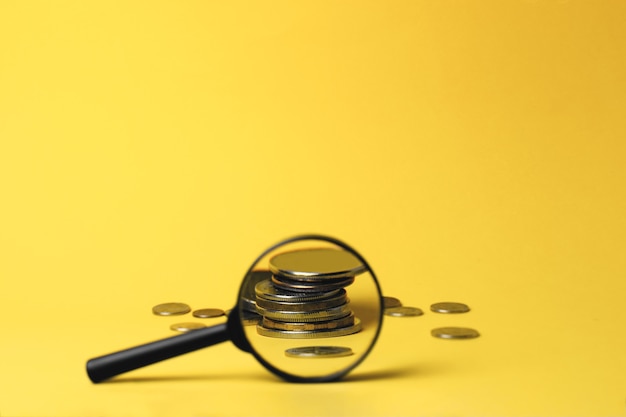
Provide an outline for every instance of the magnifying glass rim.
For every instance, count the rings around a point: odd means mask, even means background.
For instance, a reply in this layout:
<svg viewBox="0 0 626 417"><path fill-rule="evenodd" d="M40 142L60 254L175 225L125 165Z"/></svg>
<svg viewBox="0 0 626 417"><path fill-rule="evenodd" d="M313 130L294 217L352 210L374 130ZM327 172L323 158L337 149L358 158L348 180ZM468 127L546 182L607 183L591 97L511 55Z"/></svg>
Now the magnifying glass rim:
<svg viewBox="0 0 626 417"><path fill-rule="evenodd" d="M273 245L267 249L254 261L244 277L244 283L260 260L268 254L278 248L287 244L307 240L320 240L334 244L350 252L359 259L371 274L378 293L379 304L378 321L378 325L374 336L366 351L354 363L347 367L329 375L309 377L304 377L286 372L276 367L263 358L254 348L248 351L266 368L280 377L290 382L329 382L338 380L347 374L362 362L368 356L376 342L382 329L383 317L383 301L382 290L374 272L365 259L353 248L347 244L335 238L329 236L317 234L304 234L291 237L283 240ZM241 310L240 301L243 295L244 285L241 285L236 304L238 312ZM242 333L247 345L252 347L252 344L243 330Z"/></svg>

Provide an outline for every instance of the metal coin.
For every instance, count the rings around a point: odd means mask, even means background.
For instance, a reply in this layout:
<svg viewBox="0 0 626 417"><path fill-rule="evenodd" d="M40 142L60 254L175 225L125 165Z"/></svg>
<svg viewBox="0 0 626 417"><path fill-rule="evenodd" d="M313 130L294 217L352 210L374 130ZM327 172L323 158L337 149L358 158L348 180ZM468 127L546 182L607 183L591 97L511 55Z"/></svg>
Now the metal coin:
<svg viewBox="0 0 626 417"><path fill-rule="evenodd" d="M384 314L395 317L422 316L424 312L420 309L415 307L409 307L402 306L398 307L393 307L384 309Z"/></svg>
<svg viewBox="0 0 626 417"><path fill-rule="evenodd" d="M479 332L475 330L470 328L456 327L443 327L431 330L431 335L438 338L447 339L467 339L476 338L480 336Z"/></svg>
<svg viewBox="0 0 626 417"><path fill-rule="evenodd" d="M383 299L384 308L400 307L402 304L400 300L394 297L390 297L384 296Z"/></svg>
<svg viewBox="0 0 626 417"><path fill-rule="evenodd" d="M440 313L451 314L465 313L470 311L470 308L466 304L455 302L442 302L436 303L431 305L430 309L434 312Z"/></svg>
<svg viewBox="0 0 626 417"><path fill-rule="evenodd" d="M287 291L304 292L326 292L336 290L351 285L356 278L352 277L328 280L322 283L316 282L303 282L280 276L274 275L272 277L272 283L277 287Z"/></svg>
<svg viewBox="0 0 626 417"><path fill-rule="evenodd" d="M210 318L219 317L225 315L225 313L223 310L214 308L204 308L206 309L202 309L194 310L193 313L192 313L194 317L201 318Z"/></svg>
<svg viewBox="0 0 626 417"><path fill-rule="evenodd" d="M324 358L341 357L353 355L352 349L348 347L328 346L309 346L307 347L302 347L292 348L285 350L285 355L289 357L306 358Z"/></svg>
<svg viewBox="0 0 626 417"><path fill-rule="evenodd" d="M290 291L277 287L272 283L271 279L260 281L255 287L256 297L272 301L283 301L298 302L315 301L321 299L330 298L338 294L342 291L346 291L342 289L337 289L325 292L298 292Z"/></svg>
<svg viewBox="0 0 626 417"><path fill-rule="evenodd" d="M259 314L272 320L287 322L314 322L334 320L345 317L352 313L348 302L340 306L318 311L309 311L305 312L297 311L282 311L267 309L257 305L257 310Z"/></svg>
<svg viewBox="0 0 626 417"><path fill-rule="evenodd" d="M255 312L256 296L255 291L255 287L258 283L262 281L271 279L272 273L267 270L254 270L256 271L251 271L244 281L243 286L241 290L241 304L246 311Z"/></svg>
<svg viewBox="0 0 626 417"><path fill-rule="evenodd" d="M263 318L261 325L268 329L295 331L305 331L328 330L337 328L346 327L353 325L355 321L354 313L343 318L327 321L308 323L293 323L277 321L272 320L266 317Z"/></svg>
<svg viewBox="0 0 626 417"><path fill-rule="evenodd" d="M258 334L265 336L277 338L296 339L308 339L323 338L344 336L356 333L361 330L361 321L356 317L354 325L346 327L328 330L308 331L288 331L284 330L268 329L260 325L257 325L257 330Z"/></svg>
<svg viewBox="0 0 626 417"><path fill-rule="evenodd" d="M182 315L187 313L191 311L191 308L187 304L175 302L167 303L157 305L152 308L153 314L163 316Z"/></svg>
<svg viewBox="0 0 626 417"><path fill-rule="evenodd" d="M345 304L348 300L345 290L342 294L328 299L314 301L300 302L270 301L260 298L257 299L257 307L261 307L267 309L285 311L295 311L306 312L324 310Z"/></svg>
<svg viewBox="0 0 626 417"><path fill-rule="evenodd" d="M351 253L347 251L328 248L316 248L318 249L299 250L282 253L275 256L270 259L269 264L270 269L274 274L301 280L317 280L331 278L336 278L351 277L359 274L365 271L365 267L362 262Z"/></svg>
<svg viewBox="0 0 626 417"><path fill-rule="evenodd" d="M175 331L182 332L187 332L199 329L206 327L205 325L201 323L191 322L184 322L186 323L181 323L171 324L170 329Z"/></svg>

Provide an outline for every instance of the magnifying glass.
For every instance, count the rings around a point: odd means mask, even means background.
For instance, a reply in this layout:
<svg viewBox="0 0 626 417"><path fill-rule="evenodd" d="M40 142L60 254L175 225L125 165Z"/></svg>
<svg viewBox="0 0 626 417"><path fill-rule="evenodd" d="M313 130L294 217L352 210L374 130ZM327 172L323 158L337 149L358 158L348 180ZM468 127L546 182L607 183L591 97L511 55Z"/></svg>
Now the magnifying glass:
<svg viewBox="0 0 626 417"><path fill-rule="evenodd" d="M380 333L383 314L383 304L380 286L374 272L362 256L348 245L334 238L320 235L301 235L279 242L262 253L251 266L243 279L235 306L230 312L226 323L196 330L91 359L87 363L87 374L94 383L102 382L117 375L225 341L229 340L241 350L252 354L266 368L283 379L295 382L326 382L340 379L362 362L371 351Z"/></svg>

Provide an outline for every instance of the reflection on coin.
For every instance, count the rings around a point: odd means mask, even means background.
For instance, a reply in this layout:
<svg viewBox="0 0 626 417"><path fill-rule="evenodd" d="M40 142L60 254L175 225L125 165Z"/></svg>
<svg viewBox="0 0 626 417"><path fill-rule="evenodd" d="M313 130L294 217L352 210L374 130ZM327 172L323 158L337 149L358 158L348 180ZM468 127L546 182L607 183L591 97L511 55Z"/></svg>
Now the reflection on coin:
<svg viewBox="0 0 626 417"><path fill-rule="evenodd" d="M438 338L447 339L467 339L479 337L479 332L475 330L470 328L456 327L443 327L431 330L431 335Z"/></svg>
<svg viewBox="0 0 626 417"><path fill-rule="evenodd" d="M328 346L310 346L306 347L300 347L287 349L284 354L289 357L308 358L323 358L340 357L353 355L352 349L348 347Z"/></svg>
<svg viewBox="0 0 626 417"><path fill-rule="evenodd" d="M430 305L431 311L441 313L453 314L469 312L470 308L466 304L455 302L441 302Z"/></svg>
<svg viewBox="0 0 626 417"><path fill-rule="evenodd" d="M223 310L214 308L203 308L205 309L201 309L195 310L192 312L193 316L199 318L210 318L222 316L226 313Z"/></svg>
<svg viewBox="0 0 626 417"><path fill-rule="evenodd" d="M348 335L359 332L361 329L361 321L356 317L354 325L346 327L328 330L304 331L288 331L284 330L268 329L260 325L257 326L257 332L261 335L270 337L290 339L307 339L316 338L335 337Z"/></svg>
<svg viewBox="0 0 626 417"><path fill-rule="evenodd" d="M269 262L270 270L276 275L305 281L310 280L316 281L336 278L353 277L365 271L365 267L362 262L351 253L346 251L327 248L319 248L315 249L300 250L287 252L274 256Z"/></svg>
<svg viewBox="0 0 626 417"><path fill-rule="evenodd" d="M384 296L383 299L384 308L400 307L402 304L400 300L394 297L390 297Z"/></svg>
<svg viewBox="0 0 626 417"><path fill-rule="evenodd" d="M206 327L205 325L201 323L191 322L187 322L185 323L181 323L171 324L170 329L175 331L182 332L186 332L199 329Z"/></svg>
<svg viewBox="0 0 626 417"><path fill-rule="evenodd" d="M170 303L166 303L155 306L152 309L153 314L163 316L180 315L185 314L191 311L191 308L187 304L175 302Z"/></svg>
<svg viewBox="0 0 626 417"><path fill-rule="evenodd" d="M424 312L420 309L415 307L407 307L402 306L398 307L393 307L384 309L384 314L395 317L422 316Z"/></svg>

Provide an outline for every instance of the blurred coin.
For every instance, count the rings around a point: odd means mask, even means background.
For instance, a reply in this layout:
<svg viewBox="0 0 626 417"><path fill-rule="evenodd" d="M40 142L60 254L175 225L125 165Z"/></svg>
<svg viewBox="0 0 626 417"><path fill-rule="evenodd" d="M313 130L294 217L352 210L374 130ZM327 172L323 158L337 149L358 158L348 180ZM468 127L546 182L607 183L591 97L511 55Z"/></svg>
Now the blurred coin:
<svg viewBox="0 0 626 417"><path fill-rule="evenodd" d="M353 354L352 349L348 347L328 346L310 346L308 347L302 347L292 348L285 350L285 355L289 357L308 358L325 358L349 356Z"/></svg>
<svg viewBox="0 0 626 417"><path fill-rule="evenodd" d="M260 281L255 287L256 297L274 301L283 301L300 302L313 301L321 299L330 298L337 295L341 292L345 293L345 290L341 289L337 289L325 292L304 292L290 291L277 287L272 283L271 279Z"/></svg>
<svg viewBox="0 0 626 417"><path fill-rule="evenodd" d="M397 307L386 308L383 313L390 316L398 317L419 316L423 315L423 311L421 309L414 307L410 307L401 306Z"/></svg>
<svg viewBox="0 0 626 417"><path fill-rule="evenodd" d="M175 331L182 332L186 332L199 329L206 327L205 325L201 323L191 322L187 322L185 323L181 323L171 324L170 329Z"/></svg>
<svg viewBox="0 0 626 417"><path fill-rule="evenodd" d="M384 296L383 298L384 308L400 307L402 304L400 300L396 298Z"/></svg>
<svg viewBox="0 0 626 417"><path fill-rule="evenodd" d="M438 338L447 339L465 339L476 338L480 336L479 332L475 330L470 328L456 327L443 327L431 330L431 335Z"/></svg>
<svg viewBox="0 0 626 417"><path fill-rule="evenodd" d="M221 316L226 315L224 311L220 309L210 308L205 308L203 309L194 310L193 312L193 316L199 318L212 318Z"/></svg>
<svg viewBox="0 0 626 417"><path fill-rule="evenodd" d="M271 329L295 331L304 331L327 330L354 325L355 319L354 313L348 316L334 320L308 323L303 322L299 323L295 323L276 321L272 320L267 317L263 318L261 325L266 328Z"/></svg>
<svg viewBox="0 0 626 417"><path fill-rule="evenodd" d="M345 317L351 314L349 303L342 304L344 305L323 310L306 312L296 311L283 311L267 309L257 305L257 310L259 314L272 320L288 322L312 322L327 321Z"/></svg>
<svg viewBox="0 0 626 417"><path fill-rule="evenodd" d="M354 325L346 327L328 330L306 331L288 331L284 330L268 329L260 325L257 325L257 331L260 335L277 338L296 339L307 339L322 338L344 336L356 333L361 330L361 321L356 317Z"/></svg>
<svg viewBox="0 0 626 417"><path fill-rule="evenodd" d="M270 269L274 274L305 281L337 278L352 277L365 271L365 267L362 262L351 253L347 251L328 248L317 248L315 249L299 250L282 253L275 256L270 259L269 264Z"/></svg>
<svg viewBox="0 0 626 417"><path fill-rule="evenodd" d="M267 270L255 270L250 272L248 277L245 279L243 288L241 290L241 304L246 311L255 312L256 298L255 290L255 286L262 281L271 279L272 273Z"/></svg>
<svg viewBox="0 0 626 417"><path fill-rule="evenodd" d="M470 308L466 304L455 302L440 302L431 305L430 309L434 312L452 314L462 313L469 312Z"/></svg>
<svg viewBox="0 0 626 417"><path fill-rule="evenodd" d="M156 305L152 309L153 314L162 316L181 315L185 314L191 311L191 308L187 304L175 302L167 303Z"/></svg>

